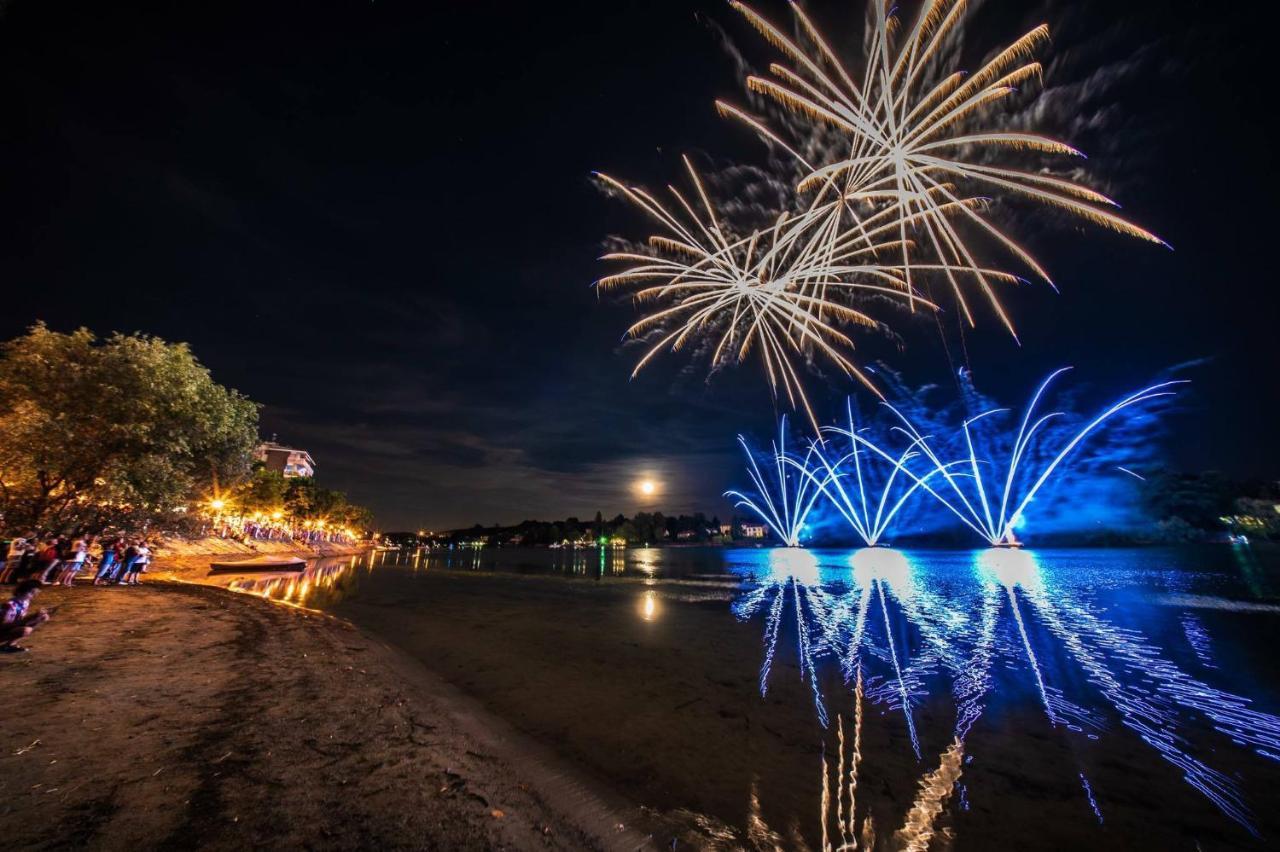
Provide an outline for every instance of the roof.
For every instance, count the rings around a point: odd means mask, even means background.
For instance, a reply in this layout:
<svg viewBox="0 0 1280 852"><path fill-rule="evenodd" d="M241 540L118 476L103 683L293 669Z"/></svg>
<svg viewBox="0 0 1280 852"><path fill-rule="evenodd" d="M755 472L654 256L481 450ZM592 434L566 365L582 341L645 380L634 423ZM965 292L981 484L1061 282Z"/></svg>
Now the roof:
<svg viewBox="0 0 1280 852"><path fill-rule="evenodd" d="M273 442L263 442L258 445L257 451L265 453L270 452L284 452L292 454L296 453L302 455L311 466L316 466L314 459L310 456L309 452L300 448L292 447Z"/></svg>

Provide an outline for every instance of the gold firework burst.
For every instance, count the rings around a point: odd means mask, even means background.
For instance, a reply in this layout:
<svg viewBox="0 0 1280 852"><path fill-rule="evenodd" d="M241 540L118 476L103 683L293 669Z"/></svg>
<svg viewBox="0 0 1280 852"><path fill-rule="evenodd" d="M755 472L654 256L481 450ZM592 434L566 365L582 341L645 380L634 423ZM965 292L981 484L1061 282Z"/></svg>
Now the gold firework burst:
<svg viewBox="0 0 1280 852"><path fill-rule="evenodd" d="M948 62L949 37L963 18L966 0L926 0L913 23L904 27L889 9L887 0L871 0L871 32L860 79L843 63L815 25L794 2L790 4L802 39L791 39L753 9L736 0L731 3L790 63L772 63L769 77L749 76L747 87L797 115L815 134L833 133L841 140L837 150L814 162L803 139L786 139L763 121L728 103L716 103L721 113L745 123L794 157L805 173L796 189L817 195L795 224L796 229L814 228L838 246L868 246L886 220L897 229L904 294L913 301L913 273L925 268L943 271L967 322L974 324L961 281L975 282L1011 334L1015 329L992 284L997 278L981 266L959 223L994 240L1038 276L1052 284L1043 266L985 213L986 199L969 191L1014 195L1056 208L1123 233L1161 244L1161 239L1115 214L1115 203L1095 190L1061 177L1001 165L1001 156L1013 148L1078 157L1072 146L1038 134L991 129L992 107L1012 95L1020 84L1040 76L1042 66L1032 59L1034 49L1048 38L1048 27L1040 24L1002 50L974 73L936 71Z"/></svg>

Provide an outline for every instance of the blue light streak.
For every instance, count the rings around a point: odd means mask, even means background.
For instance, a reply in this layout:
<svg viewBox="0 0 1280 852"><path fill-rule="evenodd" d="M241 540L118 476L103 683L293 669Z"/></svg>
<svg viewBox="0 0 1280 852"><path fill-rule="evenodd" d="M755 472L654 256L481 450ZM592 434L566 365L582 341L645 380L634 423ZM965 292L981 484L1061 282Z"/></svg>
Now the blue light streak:
<svg viewBox="0 0 1280 852"><path fill-rule="evenodd" d="M1103 577L1046 572L1033 551L997 547L973 553L971 574L922 571L903 552L877 546L834 556L801 548L758 552L762 568L733 606L739 619L764 615L765 631L760 690L767 692L773 658L782 633L795 634L802 678L811 691L819 724L827 727L829 712L819 673L826 663L835 666L846 688L865 677L864 697L903 719L914 758L928 750L917 727L916 710L945 680L955 705L954 740L964 744L998 689L1020 689L1019 682L1035 695L1051 727L1070 739L1080 736L1094 741L1115 736L1112 719L1138 738L1229 819L1256 835L1253 816L1236 778L1212 765L1217 748L1201 734L1209 730L1269 761L1280 762L1280 718L1252 709L1248 699L1214 687L1182 669L1140 630L1114 622L1126 610L1101 606L1094 598L1111 585ZM1214 671L1207 635L1196 617L1184 611L1175 614L1207 678ZM1043 653L1082 672L1083 679L1064 671L1061 682L1072 685L1070 697L1048 681L1042 663ZM1091 812L1103 822L1098 795L1081 766L1078 780ZM1023 673L1013 685L995 672ZM910 634L920 642L899 638Z"/></svg>

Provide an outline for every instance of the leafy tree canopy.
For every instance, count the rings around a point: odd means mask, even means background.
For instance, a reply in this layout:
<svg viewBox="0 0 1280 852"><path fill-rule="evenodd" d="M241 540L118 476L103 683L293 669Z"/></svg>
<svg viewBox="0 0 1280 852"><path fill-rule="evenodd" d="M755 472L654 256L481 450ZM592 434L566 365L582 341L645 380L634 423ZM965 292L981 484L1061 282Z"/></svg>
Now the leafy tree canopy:
<svg viewBox="0 0 1280 852"><path fill-rule="evenodd" d="M343 493L322 487L311 478L303 477L285 478L282 473L256 463L249 478L243 481L230 495L228 510L251 515L259 514L266 517L296 523L307 521L324 521L335 526L363 530L373 526L372 514L365 508L351 504Z"/></svg>
<svg viewBox="0 0 1280 852"><path fill-rule="evenodd" d="M0 497L3 526L10 531L118 525L136 528L169 517L220 482L236 482L248 474L257 437L258 406L239 393L217 384L184 343L172 344L152 336L115 334L101 340L86 328L64 335L37 323L27 334L4 344L0 354Z"/></svg>

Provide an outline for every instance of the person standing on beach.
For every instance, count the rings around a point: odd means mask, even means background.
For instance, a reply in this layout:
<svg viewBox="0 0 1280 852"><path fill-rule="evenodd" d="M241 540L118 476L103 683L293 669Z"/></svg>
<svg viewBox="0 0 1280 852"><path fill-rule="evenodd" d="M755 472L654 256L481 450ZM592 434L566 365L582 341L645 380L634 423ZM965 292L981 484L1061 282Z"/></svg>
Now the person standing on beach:
<svg viewBox="0 0 1280 852"><path fill-rule="evenodd" d="M6 653L23 652L28 649L16 644L18 640L30 635L36 627L48 620L51 616L49 612L43 609L34 614L29 614L30 603L41 590L41 581L34 579L28 579L19 583L15 589L12 599L0 606L0 652Z"/></svg>
<svg viewBox="0 0 1280 852"><path fill-rule="evenodd" d="M57 581L66 587L71 587L77 574L84 568L88 556L89 540L80 537L70 545L68 557L64 562Z"/></svg>
<svg viewBox="0 0 1280 852"><path fill-rule="evenodd" d="M117 563L117 556L116 547L119 539L103 538L101 545L101 551L98 569L92 584L97 585L112 581Z"/></svg>
<svg viewBox="0 0 1280 852"><path fill-rule="evenodd" d="M125 563L125 555L127 551L128 540L122 536L117 538L113 549L115 566L109 580L111 582L117 581L124 571Z"/></svg>
<svg viewBox="0 0 1280 852"><path fill-rule="evenodd" d="M136 555L130 566L126 577L122 582L131 585L136 585L140 583L139 575L147 570L147 566L150 560L150 550L145 540L140 540L136 547Z"/></svg>
<svg viewBox="0 0 1280 852"><path fill-rule="evenodd" d="M36 539L34 533L30 533L20 541L20 550L16 560L16 565L11 572L11 579L16 582L26 579L33 573L35 564ZM14 564L15 560L11 558L9 563Z"/></svg>
<svg viewBox="0 0 1280 852"><path fill-rule="evenodd" d="M56 574L56 570L61 562L59 548L59 541L55 538L50 538L39 552L37 558L37 575L41 582L47 585L52 583Z"/></svg>
<svg viewBox="0 0 1280 852"><path fill-rule="evenodd" d="M134 573L134 565L138 558L138 548L135 541L130 540L127 546L124 550L121 556L122 565L118 570L116 584L120 585L129 584L130 575Z"/></svg>

